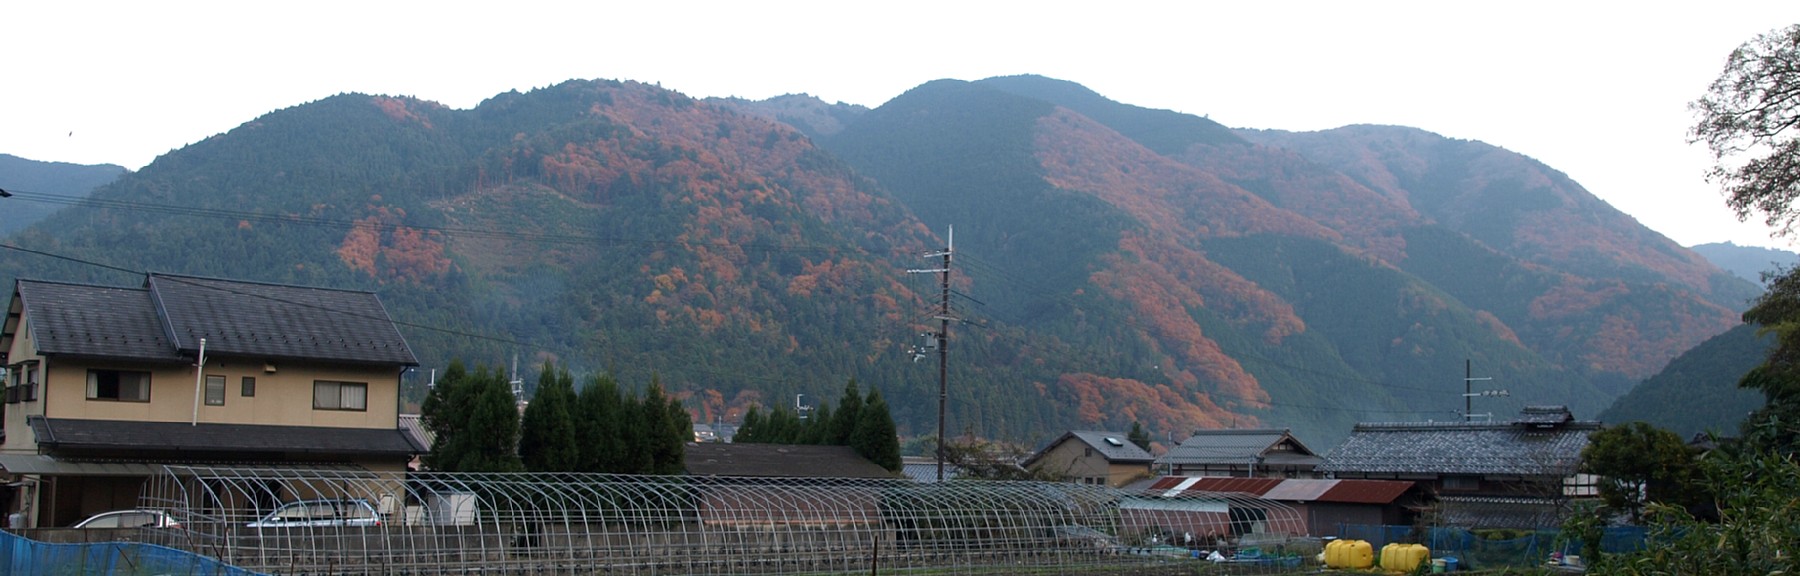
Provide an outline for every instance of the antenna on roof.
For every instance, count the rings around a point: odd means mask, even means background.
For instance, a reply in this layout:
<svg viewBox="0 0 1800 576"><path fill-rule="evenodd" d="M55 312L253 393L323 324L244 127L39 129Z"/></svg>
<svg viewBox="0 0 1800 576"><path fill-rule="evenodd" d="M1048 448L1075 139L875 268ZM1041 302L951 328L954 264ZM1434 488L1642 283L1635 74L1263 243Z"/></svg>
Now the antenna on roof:
<svg viewBox="0 0 1800 576"><path fill-rule="evenodd" d="M523 386L524 382L518 375L517 369L518 365L517 355L515 351L512 356L511 365L511 375L509 381L510 387L516 403L524 403L523 390Z"/></svg>

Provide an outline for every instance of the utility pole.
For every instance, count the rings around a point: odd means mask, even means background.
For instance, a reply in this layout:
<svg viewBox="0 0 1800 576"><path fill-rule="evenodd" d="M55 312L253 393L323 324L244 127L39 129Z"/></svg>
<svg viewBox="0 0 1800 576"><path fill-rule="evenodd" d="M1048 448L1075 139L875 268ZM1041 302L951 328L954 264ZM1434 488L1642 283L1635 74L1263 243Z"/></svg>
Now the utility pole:
<svg viewBox="0 0 1800 576"><path fill-rule="evenodd" d="M947 346L949 323L953 318L950 309L950 279L953 248L953 227L947 227L946 247L943 251L924 254L925 258L942 257L941 267L933 269L908 269L906 273L939 273L941 278L941 290L939 310L936 316L940 323L939 330L933 335L939 356L939 383L936 469L937 481L941 483L944 479L945 435L945 417L947 405Z"/></svg>
<svg viewBox="0 0 1800 576"><path fill-rule="evenodd" d="M1472 359L1465 359L1465 392L1463 396L1465 400L1465 409L1463 413L1466 422L1472 421L1474 416L1472 412L1472 399L1477 396L1492 397L1502 397L1509 396L1509 392L1503 389L1499 390L1487 390L1476 392L1472 390L1472 381L1490 381L1492 377L1472 378ZM1492 414L1487 414L1491 421Z"/></svg>

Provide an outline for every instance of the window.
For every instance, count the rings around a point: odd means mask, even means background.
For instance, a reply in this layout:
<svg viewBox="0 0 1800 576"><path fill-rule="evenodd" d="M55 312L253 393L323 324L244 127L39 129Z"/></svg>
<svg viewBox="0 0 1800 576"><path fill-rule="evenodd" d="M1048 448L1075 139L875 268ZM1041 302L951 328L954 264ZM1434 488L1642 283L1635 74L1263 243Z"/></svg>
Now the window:
<svg viewBox="0 0 1800 576"><path fill-rule="evenodd" d="M359 383L328 381L315 381L314 396L314 409L329 410L344 410L359 411L366 410L367 383Z"/></svg>
<svg viewBox="0 0 1800 576"><path fill-rule="evenodd" d="M37 397L38 374L36 361L26 361L12 366L6 372L12 380L5 387L5 402L10 404L14 403L35 401Z"/></svg>
<svg viewBox="0 0 1800 576"><path fill-rule="evenodd" d="M256 381L254 377L246 376L242 378L241 387L241 396L246 397L251 397L255 396L256 385Z"/></svg>
<svg viewBox="0 0 1800 576"><path fill-rule="evenodd" d="M87 399L92 400L146 402L150 401L150 373L141 371L109 370L88 370Z"/></svg>
<svg viewBox="0 0 1800 576"><path fill-rule="evenodd" d="M225 402L225 387L226 377L218 375L208 375L205 377L204 400L205 404L211 406L222 406Z"/></svg>

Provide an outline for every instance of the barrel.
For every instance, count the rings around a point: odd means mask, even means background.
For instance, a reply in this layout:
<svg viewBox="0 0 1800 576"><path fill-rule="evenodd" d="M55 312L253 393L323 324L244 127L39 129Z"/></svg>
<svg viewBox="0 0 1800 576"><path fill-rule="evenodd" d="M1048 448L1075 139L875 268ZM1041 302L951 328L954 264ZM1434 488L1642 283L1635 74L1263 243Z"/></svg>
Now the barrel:
<svg viewBox="0 0 1800 576"><path fill-rule="evenodd" d="M1335 540L1325 546L1326 563L1328 567L1338 569L1366 569L1373 566L1373 549L1371 544L1362 540Z"/></svg>
<svg viewBox="0 0 1800 576"><path fill-rule="evenodd" d="M1412 572L1430 558L1429 549L1421 544L1391 543L1383 547L1380 562L1382 568L1389 571L1406 572Z"/></svg>

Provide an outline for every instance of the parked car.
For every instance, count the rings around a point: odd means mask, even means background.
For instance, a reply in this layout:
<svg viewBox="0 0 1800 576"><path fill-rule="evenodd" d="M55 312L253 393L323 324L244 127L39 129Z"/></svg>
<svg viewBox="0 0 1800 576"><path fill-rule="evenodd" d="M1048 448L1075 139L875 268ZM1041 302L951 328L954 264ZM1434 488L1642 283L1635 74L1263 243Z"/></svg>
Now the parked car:
<svg viewBox="0 0 1800 576"><path fill-rule="evenodd" d="M380 516L376 509L367 499L316 499L291 502L282 505L261 519L246 525L253 528L332 526L377 526L381 525Z"/></svg>
<svg viewBox="0 0 1800 576"><path fill-rule="evenodd" d="M165 511L155 510L134 509L103 512L87 518L73 527L79 529L105 529L128 528L180 528L181 524Z"/></svg>

